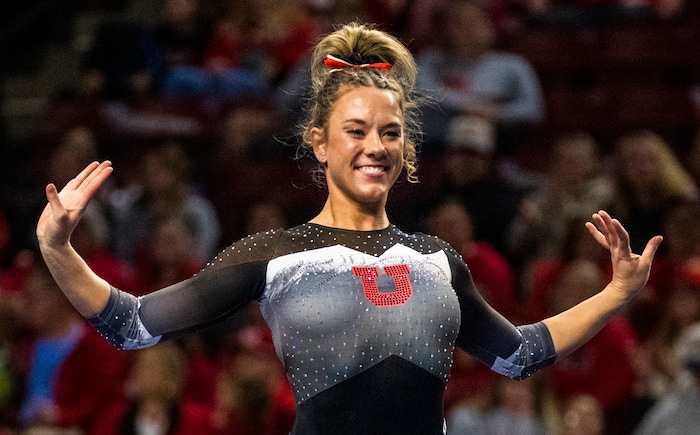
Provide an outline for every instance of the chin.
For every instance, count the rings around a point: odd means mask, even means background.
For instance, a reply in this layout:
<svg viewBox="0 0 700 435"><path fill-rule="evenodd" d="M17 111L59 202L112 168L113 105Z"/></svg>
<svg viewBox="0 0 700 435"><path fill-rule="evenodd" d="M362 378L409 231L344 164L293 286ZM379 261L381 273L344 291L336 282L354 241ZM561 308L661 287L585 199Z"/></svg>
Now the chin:
<svg viewBox="0 0 700 435"><path fill-rule="evenodd" d="M381 188L383 189L371 192L366 192L357 196L357 198L360 203L368 205L375 204L383 204L387 202L389 188Z"/></svg>

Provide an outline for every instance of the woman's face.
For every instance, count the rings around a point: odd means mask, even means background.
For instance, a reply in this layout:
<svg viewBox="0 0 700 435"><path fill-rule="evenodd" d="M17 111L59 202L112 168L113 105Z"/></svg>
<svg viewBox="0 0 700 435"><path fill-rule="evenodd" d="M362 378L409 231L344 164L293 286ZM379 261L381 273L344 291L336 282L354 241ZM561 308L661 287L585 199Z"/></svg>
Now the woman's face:
<svg viewBox="0 0 700 435"><path fill-rule="evenodd" d="M658 155L651 144L643 140L626 139L619 144L619 152L622 175L633 188L642 188L654 185L659 182L661 171L661 163Z"/></svg>
<svg viewBox="0 0 700 435"><path fill-rule="evenodd" d="M362 206L384 205L390 188L401 173L403 165L404 137L404 121L398 97L394 92L370 87L357 87L349 90L340 96L333 106L326 130L317 127L311 130L314 150L317 159L326 166L326 176L330 200Z"/></svg>

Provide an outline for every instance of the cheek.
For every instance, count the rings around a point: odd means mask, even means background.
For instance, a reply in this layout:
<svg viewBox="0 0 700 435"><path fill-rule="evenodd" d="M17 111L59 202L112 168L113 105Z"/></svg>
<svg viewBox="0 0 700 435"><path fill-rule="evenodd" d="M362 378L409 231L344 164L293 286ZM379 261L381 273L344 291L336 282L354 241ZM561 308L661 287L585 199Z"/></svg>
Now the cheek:
<svg viewBox="0 0 700 435"><path fill-rule="evenodd" d="M403 162L406 160L407 150L406 145L402 142L398 142L395 144L390 144L386 146L387 152L391 155L393 160L402 163L398 166L403 166Z"/></svg>

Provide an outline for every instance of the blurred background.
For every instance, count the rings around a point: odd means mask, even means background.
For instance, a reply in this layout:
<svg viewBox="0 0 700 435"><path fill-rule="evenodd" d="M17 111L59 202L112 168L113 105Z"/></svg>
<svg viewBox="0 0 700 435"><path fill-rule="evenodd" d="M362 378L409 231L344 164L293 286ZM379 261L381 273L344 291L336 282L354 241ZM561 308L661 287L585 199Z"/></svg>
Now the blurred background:
<svg viewBox="0 0 700 435"><path fill-rule="evenodd" d="M452 434L609 434L656 433L650 420L694 425L693 414L666 416L656 408L683 391L697 371L688 354L674 351L690 325L700 320L700 134L700 4L686 0L162 0L27 0L0 4L0 422L0 433L168 433L287 434L295 407L256 306L207 331L156 352L116 357L93 341L69 307L50 317L38 291L57 292L37 258L33 227L45 203L44 186L50 181L61 187L92 160L112 159L116 171L90 207L73 241L92 267L116 286L140 295L193 275L223 247L250 233L300 224L314 216L325 201L325 190L312 182L313 160L298 153L299 131L308 92L309 50L320 37L346 21L372 23L403 41L415 55L419 66L419 91L425 100L417 185L400 179L387 205L390 218L404 230L432 232L452 244L466 260L485 299L515 323L538 321L599 291L610 276L607 253L591 241L582 223L601 207L610 210L629 229L637 252L654 233L666 236L648 286L634 303L589 344L550 370L516 386L498 379L459 351L444 401ZM90 385L78 379L97 357L106 360ZM156 374L166 366L175 379ZM90 397L94 407L75 400ZM105 398L104 387L119 393Z"/></svg>

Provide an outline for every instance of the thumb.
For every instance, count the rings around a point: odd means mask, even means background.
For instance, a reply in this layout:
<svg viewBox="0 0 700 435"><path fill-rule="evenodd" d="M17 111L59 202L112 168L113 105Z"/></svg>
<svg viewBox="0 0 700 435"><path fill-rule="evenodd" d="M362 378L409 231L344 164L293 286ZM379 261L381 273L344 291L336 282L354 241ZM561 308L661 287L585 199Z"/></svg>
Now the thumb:
<svg viewBox="0 0 700 435"><path fill-rule="evenodd" d="M651 238L647 243L643 252L642 253L642 257L646 260L650 262L652 261L659 247L663 240L663 236L658 235Z"/></svg>
<svg viewBox="0 0 700 435"><path fill-rule="evenodd" d="M65 211L59 197L59 194L55 184L51 183L47 185L45 190L47 199L53 211L61 214Z"/></svg>

